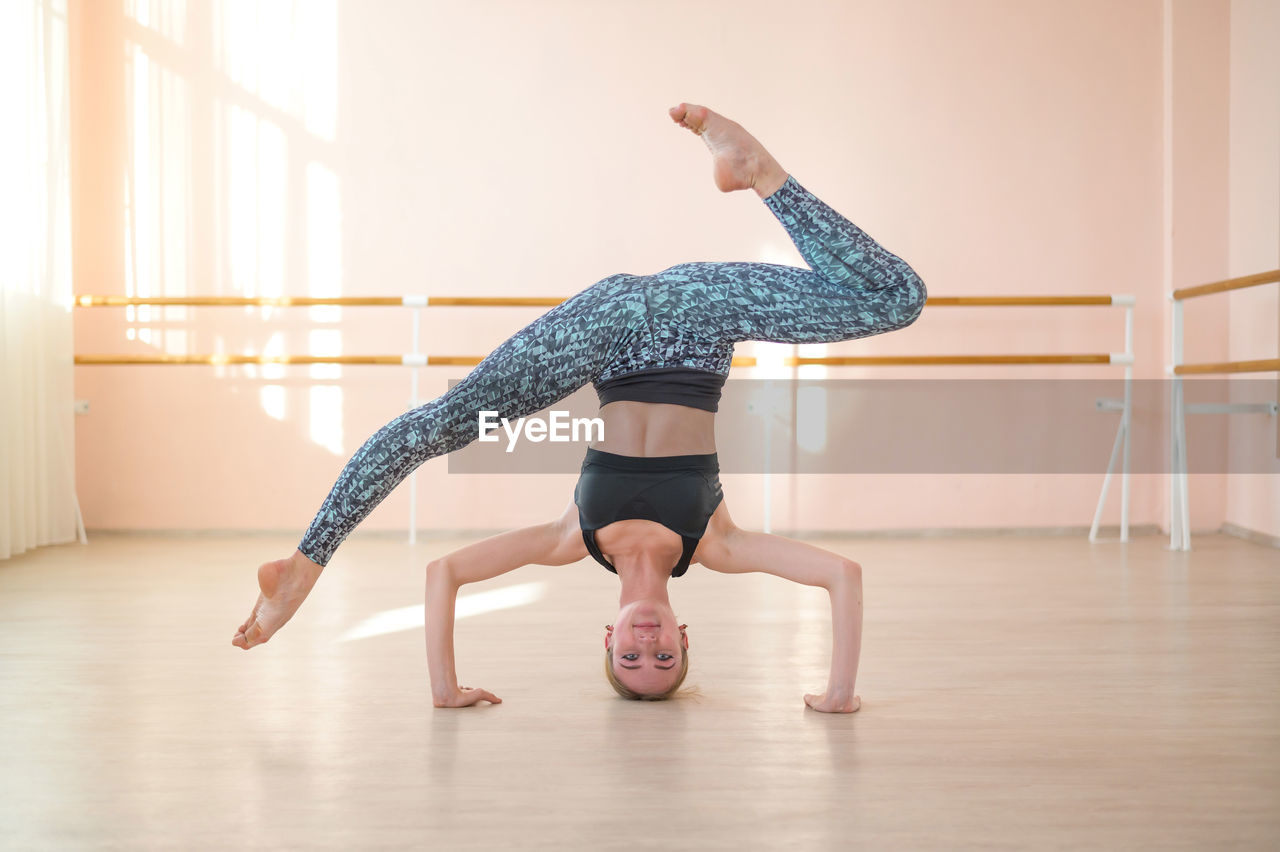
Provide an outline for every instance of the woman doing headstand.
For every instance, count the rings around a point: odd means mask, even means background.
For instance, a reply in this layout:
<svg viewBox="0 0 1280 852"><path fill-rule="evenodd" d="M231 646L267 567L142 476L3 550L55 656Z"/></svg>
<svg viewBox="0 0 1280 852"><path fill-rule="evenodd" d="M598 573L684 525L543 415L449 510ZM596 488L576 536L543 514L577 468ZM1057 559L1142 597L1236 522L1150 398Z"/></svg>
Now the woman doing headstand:
<svg viewBox="0 0 1280 852"><path fill-rule="evenodd" d="M591 381L599 393L605 438L588 448L573 501L558 520L492 537L431 562L426 573L426 627L429 670L436 707L457 707L501 700L487 690L460 687L454 670L453 621L457 589L531 564L563 565L591 556L621 579L620 609L605 634L605 673L618 693L629 698L664 699L677 691L688 668L686 625L678 624L668 599L667 580L683 575L693 562L724 573L764 572L829 590L832 608L833 654L825 692L804 696L808 706L823 712L854 712L861 704L854 692L862 623L861 568L848 559L806 544L735 527L720 491L713 420L736 342L754 340L799 344L835 342L892 331L913 323L925 304L925 285L910 267L798 184L757 141L739 125L701 106L681 104L669 111L673 121L702 137L712 154L716 186L724 192L752 188L781 222L810 268L751 263L688 263L648 276L612 275L562 303L511 337L443 396L393 420L372 436L348 462L293 556L259 567L260 598L232 641L245 650L265 642L296 612L339 544L397 484L424 461L463 447L477 438L479 411L494 411L511 420L542 410Z"/></svg>

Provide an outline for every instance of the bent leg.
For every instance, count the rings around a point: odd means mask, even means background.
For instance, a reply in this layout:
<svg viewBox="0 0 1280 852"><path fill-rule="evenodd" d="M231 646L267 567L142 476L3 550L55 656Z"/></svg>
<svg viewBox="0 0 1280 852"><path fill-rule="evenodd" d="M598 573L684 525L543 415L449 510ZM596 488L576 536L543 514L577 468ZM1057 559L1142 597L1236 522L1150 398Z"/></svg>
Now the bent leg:
<svg viewBox="0 0 1280 852"><path fill-rule="evenodd" d="M688 335L701 334L708 343L730 343L745 340L765 340L794 343L839 341L893 330L914 322L925 302L925 285L908 265L799 185L753 135L740 125L701 105L682 103L668 111L673 121L699 136L710 150L716 186L723 191L752 188L782 223L810 267L810 271L764 264L688 264L654 275L655 291L665 304L659 316Z"/></svg>
<svg viewBox="0 0 1280 852"><path fill-rule="evenodd" d="M764 201L786 229L811 269L759 263L692 263L674 267L654 276L653 301L660 304L660 314L676 326L698 332L711 342L770 341L788 343L828 343L869 336L903 328L919 317L927 295L923 281L909 265L790 178Z"/></svg>
<svg viewBox="0 0 1280 852"><path fill-rule="evenodd" d="M823 202L789 176L781 187L763 201L783 225L799 251L814 272L830 282L863 291L897 287L910 291L923 286L919 278L906 262L890 252L846 218Z"/></svg>

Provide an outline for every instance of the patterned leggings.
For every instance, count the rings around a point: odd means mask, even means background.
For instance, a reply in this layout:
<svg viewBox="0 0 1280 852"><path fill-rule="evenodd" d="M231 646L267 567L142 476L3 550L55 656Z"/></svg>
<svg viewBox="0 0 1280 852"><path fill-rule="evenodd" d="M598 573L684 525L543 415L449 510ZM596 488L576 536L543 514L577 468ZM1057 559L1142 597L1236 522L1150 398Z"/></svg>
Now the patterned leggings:
<svg viewBox="0 0 1280 852"><path fill-rule="evenodd" d="M343 540L412 470L427 460L461 448L478 438L478 411L489 410L511 419L541 411L587 384L644 369L681 366L727 374L735 342L754 340L796 343L835 342L887 332L909 325L921 312L927 295L923 282L908 265L791 179L764 201L785 228L811 269L752 263L689 263L649 276L618 275L603 280L552 309L499 346L465 378L440 397L393 420L373 435L350 459L300 543L301 553L324 566Z"/></svg>

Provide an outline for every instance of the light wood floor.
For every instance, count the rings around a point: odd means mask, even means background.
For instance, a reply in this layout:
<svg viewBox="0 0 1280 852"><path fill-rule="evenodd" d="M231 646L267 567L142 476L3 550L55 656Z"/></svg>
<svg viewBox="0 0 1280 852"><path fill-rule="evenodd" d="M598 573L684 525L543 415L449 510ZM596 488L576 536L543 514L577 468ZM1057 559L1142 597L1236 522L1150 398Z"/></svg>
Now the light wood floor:
<svg viewBox="0 0 1280 852"><path fill-rule="evenodd" d="M1169 554L1158 537L1095 546L1070 538L825 541L865 565L866 624L858 715L828 717L805 710L800 696L824 683L830 627L824 594L765 576L728 577L696 568L672 585L677 614L689 624L698 699L640 705L614 698L601 676L602 628L615 612L617 579L592 564L526 569L475 589L517 586L533 601L460 618L457 633L462 682L490 688L507 700L500 708L433 710L420 628L355 639L342 638L375 614L420 604L424 562L460 542L408 545L358 536L344 546L301 613L269 645L244 653L228 643L254 598L256 563L292 551L291 539L97 536L89 546L50 547L0 564L0 848L529 848L533 849L866 847L880 849L1049 848L1280 849L1280 552L1236 539L1198 536L1192 554Z"/></svg>

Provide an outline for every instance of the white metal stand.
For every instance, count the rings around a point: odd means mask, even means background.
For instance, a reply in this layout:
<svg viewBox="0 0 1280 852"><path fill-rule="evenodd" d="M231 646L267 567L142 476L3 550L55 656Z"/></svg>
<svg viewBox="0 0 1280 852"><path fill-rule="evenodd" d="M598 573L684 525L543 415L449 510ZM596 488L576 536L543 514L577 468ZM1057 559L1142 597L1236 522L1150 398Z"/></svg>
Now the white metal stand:
<svg viewBox="0 0 1280 852"><path fill-rule="evenodd" d="M1176 367L1183 362L1183 303L1171 297L1172 305L1171 365L1169 372L1171 380L1170 417L1170 466L1169 509L1170 550L1190 551L1189 512L1185 434L1185 405L1183 395L1183 380L1176 372Z"/></svg>
<svg viewBox="0 0 1280 852"><path fill-rule="evenodd" d="M419 384L419 367L426 365L426 357L422 353L420 344L421 328L421 311L427 304L428 297L424 294L407 296L403 300L405 306L412 308L411 353L404 358L404 363L410 367L411 392L407 410L412 411L420 405ZM408 543L413 546L417 541L417 470L415 469L409 476L409 518Z"/></svg>
<svg viewBox="0 0 1280 852"><path fill-rule="evenodd" d="M1131 295L1115 295L1111 303L1125 306L1125 341L1124 352L1112 354L1112 363L1123 363L1125 367L1124 378L1124 395L1122 400L1101 399L1097 401L1098 411L1121 411L1121 416L1089 534L1089 542L1096 542L1117 456L1121 454L1121 509L1120 542L1127 543L1129 538L1130 480L1130 445L1132 402L1132 387L1134 354L1133 333L1135 297Z"/></svg>

